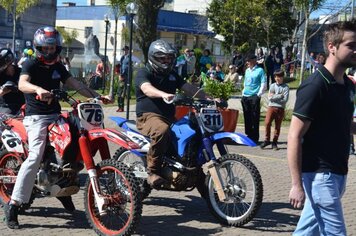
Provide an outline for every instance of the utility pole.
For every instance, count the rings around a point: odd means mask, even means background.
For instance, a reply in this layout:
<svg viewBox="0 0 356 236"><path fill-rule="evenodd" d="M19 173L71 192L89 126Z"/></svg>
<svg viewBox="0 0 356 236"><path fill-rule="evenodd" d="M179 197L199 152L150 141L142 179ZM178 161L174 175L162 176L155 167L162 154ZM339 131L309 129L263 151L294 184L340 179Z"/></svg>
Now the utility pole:
<svg viewBox="0 0 356 236"><path fill-rule="evenodd" d="M355 4L355 0L352 0L351 9L351 19L354 19L354 12Z"/></svg>
<svg viewBox="0 0 356 236"><path fill-rule="evenodd" d="M12 52L15 54L13 55L17 55L15 53L15 46L16 30L16 0L13 0L13 31L12 46Z"/></svg>

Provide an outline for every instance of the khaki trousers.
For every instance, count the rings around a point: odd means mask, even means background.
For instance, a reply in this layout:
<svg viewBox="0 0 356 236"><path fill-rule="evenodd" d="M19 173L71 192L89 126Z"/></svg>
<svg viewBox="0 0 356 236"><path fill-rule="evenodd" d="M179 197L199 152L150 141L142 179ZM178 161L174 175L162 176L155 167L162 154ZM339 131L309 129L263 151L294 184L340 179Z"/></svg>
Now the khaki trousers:
<svg viewBox="0 0 356 236"><path fill-rule="evenodd" d="M137 122L136 124L138 129L142 134L150 137L151 141L151 146L148 152L147 157L147 162L148 172L160 175L161 168L162 162L162 156L167 153L167 150L169 150L171 145L171 133L170 126L172 122L164 117L155 113L144 113L143 115L137 118Z"/></svg>

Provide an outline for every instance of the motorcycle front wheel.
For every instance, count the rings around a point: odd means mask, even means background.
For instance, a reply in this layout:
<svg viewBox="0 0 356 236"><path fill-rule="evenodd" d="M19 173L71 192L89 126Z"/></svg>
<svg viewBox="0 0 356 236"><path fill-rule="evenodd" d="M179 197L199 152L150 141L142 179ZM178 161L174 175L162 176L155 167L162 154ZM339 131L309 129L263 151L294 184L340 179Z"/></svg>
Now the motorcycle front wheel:
<svg viewBox="0 0 356 236"><path fill-rule="evenodd" d="M262 203L263 195L263 186L260 174L254 164L249 160L241 155L233 154L228 154L218 158L216 168L220 175L222 180L222 184L226 197L225 201L220 201L211 175L208 173L205 180L205 198L212 214L223 224L231 226L241 226L247 223L255 217Z"/></svg>
<svg viewBox="0 0 356 236"><path fill-rule="evenodd" d="M85 209L88 220L90 224L98 235L108 235L123 236L130 235L135 231L142 213L142 203L140 199L140 195L136 178L126 165L118 162L112 159L102 161L98 164L97 173L98 183L101 193L106 199L105 207L106 211L105 214L100 215L96 203L92 184L88 177L85 187L84 200L85 198Z"/></svg>
<svg viewBox="0 0 356 236"><path fill-rule="evenodd" d="M10 177L17 177L18 172L24 160L23 154L17 153L9 152L5 149L0 150L0 176L12 178ZM7 204L10 201L12 193L14 186L14 182L12 181L7 182L7 181L3 179L1 180L0 181L0 204L3 205ZM29 209L34 200L34 196L32 193L29 203L25 203L20 206L19 212L22 213L26 210Z"/></svg>

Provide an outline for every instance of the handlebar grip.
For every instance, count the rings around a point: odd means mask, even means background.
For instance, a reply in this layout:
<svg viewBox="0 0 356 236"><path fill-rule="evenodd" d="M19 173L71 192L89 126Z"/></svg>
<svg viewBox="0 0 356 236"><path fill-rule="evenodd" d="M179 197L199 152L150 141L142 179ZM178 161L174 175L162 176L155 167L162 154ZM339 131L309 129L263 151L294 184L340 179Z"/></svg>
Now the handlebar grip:
<svg viewBox="0 0 356 236"><path fill-rule="evenodd" d="M167 100L169 99L163 98L164 102L168 104L172 104L175 99Z"/></svg>

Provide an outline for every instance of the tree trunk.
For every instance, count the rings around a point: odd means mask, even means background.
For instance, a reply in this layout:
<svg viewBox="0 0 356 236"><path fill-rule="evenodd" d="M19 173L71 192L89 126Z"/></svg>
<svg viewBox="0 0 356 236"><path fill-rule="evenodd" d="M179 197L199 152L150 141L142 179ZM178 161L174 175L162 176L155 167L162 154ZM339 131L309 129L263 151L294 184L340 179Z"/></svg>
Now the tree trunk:
<svg viewBox="0 0 356 236"><path fill-rule="evenodd" d="M113 59L113 63L111 67L111 71L110 84L109 96L113 99L115 98L114 89L114 74L116 62L117 43L117 31L118 17L116 14L115 18L115 22L114 39L114 44Z"/></svg>
<svg viewBox="0 0 356 236"><path fill-rule="evenodd" d="M309 19L309 11L307 10L305 10L305 20L304 31L302 47L302 52L301 65L300 80L300 84L301 84L304 78L305 63L306 59L307 43L307 35Z"/></svg>

